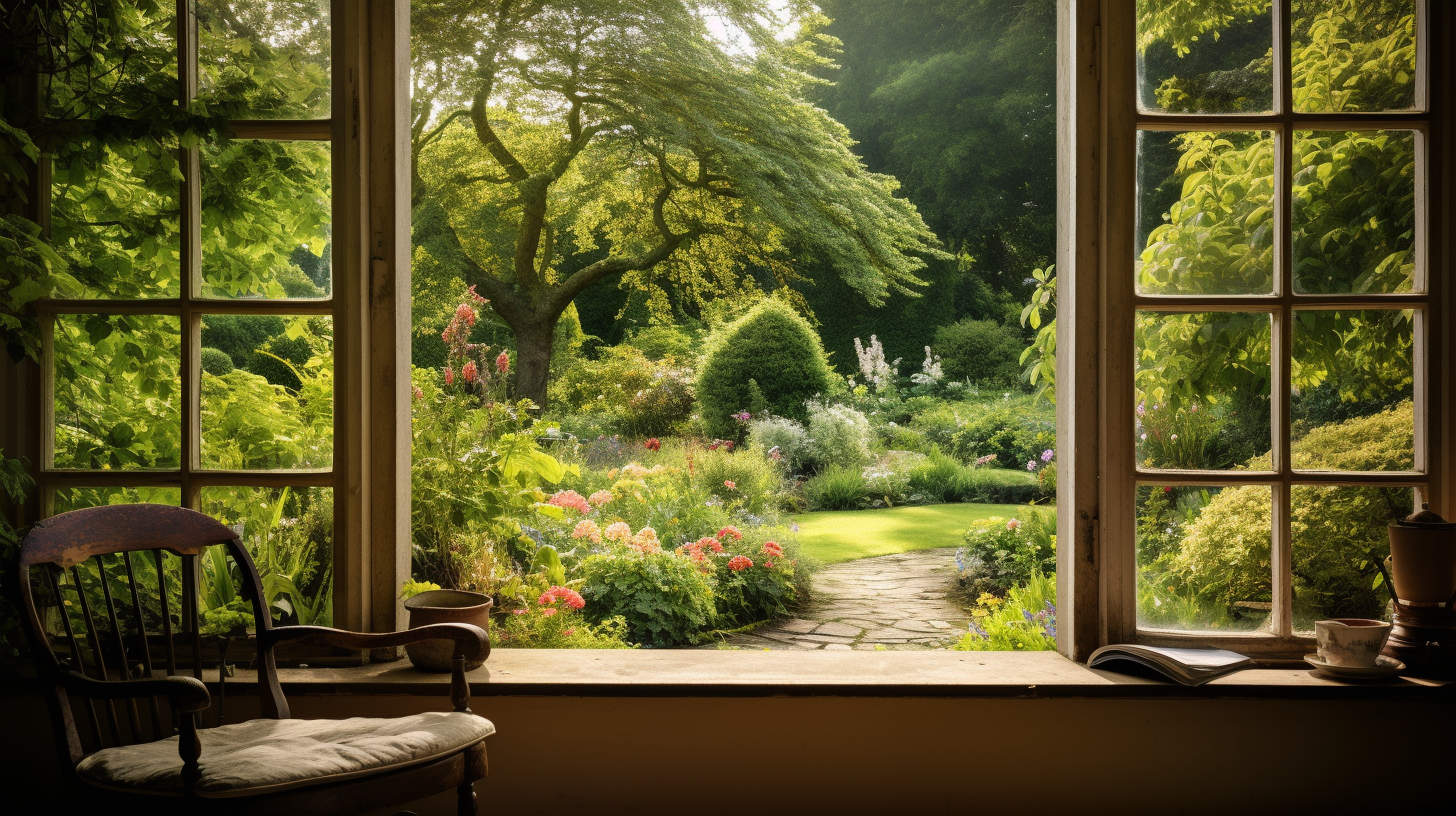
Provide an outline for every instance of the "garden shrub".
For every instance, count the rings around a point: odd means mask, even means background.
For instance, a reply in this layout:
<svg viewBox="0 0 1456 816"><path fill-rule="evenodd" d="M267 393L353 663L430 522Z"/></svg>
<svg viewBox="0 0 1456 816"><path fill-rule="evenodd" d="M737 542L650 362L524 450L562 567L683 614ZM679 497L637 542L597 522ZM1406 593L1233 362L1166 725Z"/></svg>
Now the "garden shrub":
<svg viewBox="0 0 1456 816"><path fill-rule="evenodd" d="M863 413L849 406L811 402L808 406L808 418L809 452L812 463L819 469L835 465L850 468L863 467L871 458L870 448L871 432L867 418Z"/></svg>
<svg viewBox="0 0 1456 816"><path fill-rule="evenodd" d="M627 638L634 642L657 646L675 646L695 643L715 619L714 595L709 579L689 560L668 552L638 552L620 548L616 552L594 555L584 560L579 568L583 583L581 594L586 601L583 613L590 622L599 624L619 615L626 623Z"/></svg>
<svg viewBox="0 0 1456 816"><path fill-rule="evenodd" d="M904 503L910 494L909 484L911 471L928 457L923 454L905 451L890 451L880 457L878 461L866 467L863 471L865 482L865 491L872 507Z"/></svg>
<svg viewBox="0 0 1456 816"><path fill-rule="evenodd" d="M946 378L994 387L1021 387L1020 356L1027 343L1015 329L991 321L966 318L956 323L939 327L936 331L932 348L941 358L941 366Z"/></svg>
<svg viewBox="0 0 1456 816"><path fill-rule="evenodd" d="M1044 419L1029 413L1021 406L1008 401L969 415L953 437L950 450L956 457L968 462L991 454L996 454L995 464L1000 467L1019 468L1048 448L1047 439L1055 430L1055 419L1048 413Z"/></svg>
<svg viewBox="0 0 1456 816"><path fill-rule="evenodd" d="M1294 541L1292 572L1296 618L1306 623L1321 617L1379 617L1385 601L1385 589L1373 587L1377 571L1367 554L1388 552L1387 524L1391 519L1409 512L1409 488L1352 487L1336 488L1295 485L1291 495L1291 530ZM1200 599L1209 618L1232 614L1240 601L1270 602L1269 589L1271 511L1267 487L1232 487L1212 497L1179 546L1157 568L1166 568L1166 578ZM1413 467L1413 406L1408 401L1380 413L1314 429L1291 445L1295 467L1319 470L1368 471L1408 470ZM1248 461L1249 468L1267 469L1269 462L1267 455Z"/></svg>
<svg viewBox="0 0 1456 816"><path fill-rule="evenodd" d="M715 496L730 508L756 514L762 514L777 508L779 495L784 485L783 469L756 448L748 450L715 450L703 451L695 455L692 480L700 489Z"/></svg>
<svg viewBox="0 0 1456 816"><path fill-rule="evenodd" d="M628 626L622 617L611 617L596 625L589 623L581 611L559 608L559 603L548 606L537 606L513 610L507 614L494 616L492 623L491 642L494 648L578 649L626 649L632 647L625 639Z"/></svg>
<svg viewBox="0 0 1456 816"><path fill-rule="evenodd" d="M932 446L926 457L911 468L908 475L908 490L911 495L923 496L926 500L936 502L976 502L1006 504L1024 504L1054 495L1054 482L1052 486L1053 493L1048 494L1036 475L1023 471L965 465Z"/></svg>
<svg viewBox="0 0 1456 816"><path fill-rule="evenodd" d="M951 649L958 651L1050 651L1056 649L1056 586L1054 574L1034 573L1023 586L1011 587L1004 598L985 592L977 598L969 631Z"/></svg>
<svg viewBox="0 0 1456 816"><path fill-rule="evenodd" d="M805 497L812 509L823 510L846 510L859 509L865 505L867 498L867 486L861 468L832 465L805 482L803 488Z"/></svg>
<svg viewBox="0 0 1456 816"><path fill-rule="evenodd" d="M796 562L784 546L772 541L757 541L751 535L737 540L731 534L717 536L724 550L711 557L714 580L714 594L719 626L723 628L736 628L788 614L799 595L796 583Z"/></svg>
<svg viewBox="0 0 1456 816"><path fill-rule="evenodd" d="M199 358L201 369L205 372L217 376L222 376L234 370L235 366L231 357L225 352L219 349L208 347L202 347Z"/></svg>
<svg viewBox="0 0 1456 816"><path fill-rule="evenodd" d="M649 360L640 350L627 346L603 348L597 360L578 360L550 385L553 410L568 419L563 426L586 423L594 430L638 436L665 435L691 414L694 402L691 371L668 363Z"/></svg>
<svg viewBox="0 0 1456 816"><path fill-rule="evenodd" d="M270 338L282 334L286 328L283 318L273 315L217 315L204 316L201 334L202 346L216 348L228 354L236 368L246 368L251 360L253 352Z"/></svg>
<svg viewBox="0 0 1456 816"><path fill-rule="evenodd" d="M301 387L301 381L295 370L302 368L313 355L313 350L305 337L290 338L284 334L268 339L253 352L248 361L247 370L263 377L269 382L296 391Z"/></svg>
<svg viewBox="0 0 1456 816"><path fill-rule="evenodd" d="M922 453L928 453L932 446L921 431L898 424L876 425L876 431L886 448L893 450L911 451Z"/></svg>
<svg viewBox="0 0 1456 816"><path fill-rule="evenodd" d="M1056 528L1055 513L1029 509L1020 519L997 516L975 521L964 536L965 546L956 554L961 573L959 581L973 598L987 591L1000 596L1014 587L1028 583L1036 574L1054 574L1056 566Z"/></svg>
<svg viewBox="0 0 1456 816"><path fill-rule="evenodd" d="M695 333L682 326L658 324L637 330L631 333L625 344L640 350L648 359L655 361L666 360L688 360L696 357L698 338Z"/></svg>
<svg viewBox="0 0 1456 816"><path fill-rule="evenodd" d="M741 429L731 415L748 409L750 404L749 379L756 382L769 411L774 415L800 420L806 419L805 402L829 388L830 373L819 338L807 321L787 304L777 299L767 299L711 338L696 382L701 416L709 434L714 437L737 438Z"/></svg>
<svg viewBox="0 0 1456 816"><path fill-rule="evenodd" d="M765 453L777 447L781 460L792 470L797 472L803 469L809 459L809 437L803 425L793 420L779 417L768 417L763 419L754 420L749 426L749 441L751 446L762 449Z"/></svg>

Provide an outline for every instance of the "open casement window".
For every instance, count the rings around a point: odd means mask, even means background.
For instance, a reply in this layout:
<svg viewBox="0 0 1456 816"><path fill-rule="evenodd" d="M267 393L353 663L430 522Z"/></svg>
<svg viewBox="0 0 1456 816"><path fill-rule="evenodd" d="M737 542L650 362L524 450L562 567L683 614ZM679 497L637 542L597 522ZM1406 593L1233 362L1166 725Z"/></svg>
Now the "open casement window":
<svg viewBox="0 0 1456 816"><path fill-rule="evenodd" d="M174 6L140 7L122 23L135 29L114 54L97 53L95 64L132 77L124 92L108 93L93 76L79 83L86 93L74 93L63 75L41 82L45 121L99 122L148 135L133 139L60 140L40 160L33 210L76 280L60 297L39 301L42 357L32 403L17 412L39 431L28 456L37 463L38 517L90 505L144 501L177 504L206 512L237 528L273 581L274 615L292 621L388 631L397 628L397 589L409 555L395 552L408 522L408 459L399 460L396 439L408 440L408 404L395 376L409 365L392 316L408 312L408 298L394 299L396 275L407 284L407 222L395 216L394 201L408 207L408 181L396 160L407 110L407 2L181 0ZM159 135L136 116L139 87L173 101L210 126Z"/></svg>
<svg viewBox="0 0 1456 816"><path fill-rule="evenodd" d="M1311 649L1314 621L1330 617L1379 617L1388 598L1376 564L1388 555L1385 525L1425 503L1449 516L1447 397L1450 340L1444 329L1447 277L1439 216L1445 87L1432 46L1450 35L1449 9L1419 1L1237 0L1194 4L1144 0L1068 4L1062 19L1063 160L1059 389L1062 454L1076 462L1061 499L1060 557L1066 654L1079 658L1106 642L1221 645L1255 655L1297 657Z"/></svg>

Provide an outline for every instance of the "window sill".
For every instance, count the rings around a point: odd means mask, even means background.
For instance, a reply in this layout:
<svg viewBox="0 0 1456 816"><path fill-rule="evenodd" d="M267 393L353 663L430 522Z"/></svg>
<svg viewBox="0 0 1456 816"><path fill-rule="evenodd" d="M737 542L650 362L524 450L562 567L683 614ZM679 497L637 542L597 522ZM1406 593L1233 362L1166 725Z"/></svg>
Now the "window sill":
<svg viewBox="0 0 1456 816"><path fill-rule="evenodd" d="M533 650L503 649L494 651L486 665L468 674L472 696L680 697L1140 698L1387 699L1434 701L1456 698L1456 682L1400 678L1386 683L1346 683L1322 678L1303 668L1256 668L1221 677L1199 688L1086 668L1055 653L899 652L767 652L690 650ZM449 675L420 673L405 660L344 668L280 669L283 690L290 696L375 694L441 696L448 694ZM254 673L240 670L228 684L231 693L250 694Z"/></svg>

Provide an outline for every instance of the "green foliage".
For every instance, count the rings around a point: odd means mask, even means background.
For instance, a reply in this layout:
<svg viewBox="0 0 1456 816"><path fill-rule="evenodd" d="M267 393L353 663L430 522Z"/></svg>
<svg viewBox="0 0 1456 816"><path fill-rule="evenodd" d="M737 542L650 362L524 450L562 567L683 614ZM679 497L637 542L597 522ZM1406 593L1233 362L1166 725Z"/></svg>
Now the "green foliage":
<svg viewBox="0 0 1456 816"><path fill-rule="evenodd" d="M200 351L200 367L205 373L220 377L233 371L235 367L231 357L225 352L216 348L204 347Z"/></svg>
<svg viewBox="0 0 1456 816"><path fill-rule="evenodd" d="M994 455L987 463L993 467L1020 468L1029 460L1037 458L1045 449L1054 447L1055 416L1048 406L1028 396L1003 392L1001 397L941 405L914 418L911 427L922 432L927 440L965 463Z"/></svg>
<svg viewBox="0 0 1456 816"><path fill-rule="evenodd" d="M207 315L203 320L201 340L203 346L220 349L229 355L235 367L245 368L253 361L253 353L272 337L284 334L286 326L283 317L271 315Z"/></svg>
<svg viewBox="0 0 1456 816"><path fill-rule="evenodd" d="M730 415L747 409L751 401L748 385L750 380L755 381L771 414L803 421L806 417L805 402L829 388L829 371L817 336L804 318L780 299L766 299L738 320L716 333L709 342L698 377L697 390L701 414L709 435L736 439L741 432L737 422Z"/></svg>
<svg viewBox="0 0 1456 816"><path fill-rule="evenodd" d="M1021 519L994 517L974 522L964 536L965 546L957 555L961 569L960 583L974 596L984 592L1001 594L1030 581L1038 574L1054 574L1056 565L1056 522L1054 513L1030 509Z"/></svg>
<svg viewBox="0 0 1456 816"><path fill-rule="evenodd" d="M832 465L825 468L804 483L803 490L811 508L819 510L846 510L861 509L867 502L867 485L860 467L847 467L840 465Z"/></svg>
<svg viewBox="0 0 1456 816"><path fill-rule="evenodd" d="M439 590L443 587L435 583L427 581L417 581L412 579L406 581L402 584L399 596L401 600L406 600L427 591Z"/></svg>
<svg viewBox="0 0 1456 816"><path fill-rule="evenodd" d="M974 502L1020 504L1047 497L1048 493L1039 485L1036 477L1025 471L1002 469L964 464L932 447L924 459L909 470L907 488L910 496L933 502Z"/></svg>
<svg viewBox="0 0 1456 816"><path fill-rule="evenodd" d="M588 620L597 624L616 616L626 621L626 636L630 641L656 646L675 646L695 643L716 617L714 594L709 578L699 571L693 562L669 552L641 553L624 547L612 552L591 556L582 562L580 571L583 581L581 593L588 603L583 611Z"/></svg>
<svg viewBox="0 0 1456 816"><path fill-rule="evenodd" d="M711 494L733 510L740 510L757 515L766 514L778 508L784 486L784 472L760 450L754 449L729 451L720 449L704 451L694 456L693 484L705 493Z"/></svg>
<svg viewBox="0 0 1456 816"><path fill-rule="evenodd" d="M1019 362L1027 366L1024 372L1028 384L1041 387L1036 396L1045 397L1054 404L1056 400L1055 384L1056 372L1055 356L1056 352L1056 280L1054 265L1049 265L1043 269L1033 269L1032 276L1038 283L1027 306L1023 308L1020 317L1021 324L1037 331L1033 343L1022 352ZM1052 314L1052 319L1043 319L1043 311Z"/></svg>
<svg viewBox="0 0 1456 816"><path fill-rule="evenodd" d="M971 630L952 647L955 651L1051 651L1056 649L1056 583L1054 574L1036 572L1029 577L1025 585L1011 587L1003 598L990 593L982 593L977 599L972 614Z"/></svg>
<svg viewBox="0 0 1456 816"><path fill-rule="evenodd" d="M1020 367L1018 361L1023 342L1017 332L993 321L966 318L956 323L939 327L936 331L932 348L940 355L945 376L952 380L966 381L994 388L1015 386L1020 380Z"/></svg>
<svg viewBox="0 0 1456 816"><path fill-rule="evenodd" d="M580 611L548 607L529 607L493 618L492 645L498 648L564 649L625 649L633 647L627 641L627 623L621 616L608 618L595 625L589 623ZM553 614L545 614L549 609Z"/></svg>
<svg viewBox="0 0 1456 816"><path fill-rule="evenodd" d="M850 406L812 402L807 405L808 415L808 453L810 461L819 469L836 466L847 468L861 468L871 460L869 446L873 439L866 415Z"/></svg>
<svg viewBox="0 0 1456 816"><path fill-rule="evenodd" d="M655 361L647 358L640 350L630 346L604 347L596 360L577 360L551 385L551 398L557 412L574 425L582 418L600 420L603 431L639 436L666 435L690 416L694 405L693 378L692 371L669 360Z"/></svg>
<svg viewBox="0 0 1456 816"><path fill-rule="evenodd" d="M790 419L772 416L755 420L749 424L749 445L766 454L777 447L781 461L791 470L796 471L802 470L810 459L810 444L807 432L802 424Z"/></svg>
<svg viewBox="0 0 1456 816"><path fill-rule="evenodd" d="M789 559L770 555L755 547L746 557L751 559L753 565L736 570L727 566L732 557L717 557L714 575L714 598L718 624L724 628L744 626L782 616L790 612L798 598L794 576L796 567ZM729 545L724 555L738 555L738 548Z"/></svg>
<svg viewBox="0 0 1456 816"><path fill-rule="evenodd" d="M1385 599L1375 585L1376 569L1367 554L1387 551L1387 522L1410 511L1409 489L1371 487L1329 488L1295 485L1291 495L1291 531L1295 542L1292 572L1296 617L1305 622L1332 616L1378 617ZM1182 542L1165 544L1166 554L1149 565L1145 584L1165 589L1165 595L1192 597L1200 616L1213 619L1237 617L1239 602L1269 602L1271 510L1267 487L1233 487L1217 493L1187 529ZM1407 470L1413 467L1413 407L1409 401L1378 414L1318 428L1293 443L1292 457L1299 469L1369 471ZM1268 456L1248 462L1250 468L1267 469Z"/></svg>

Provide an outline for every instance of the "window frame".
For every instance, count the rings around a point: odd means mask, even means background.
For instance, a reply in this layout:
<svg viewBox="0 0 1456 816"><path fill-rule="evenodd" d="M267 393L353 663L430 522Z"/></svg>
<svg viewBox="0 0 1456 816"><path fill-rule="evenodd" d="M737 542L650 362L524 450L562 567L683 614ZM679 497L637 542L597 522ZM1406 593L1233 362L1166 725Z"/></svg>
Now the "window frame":
<svg viewBox="0 0 1456 816"><path fill-rule="evenodd" d="M1059 240L1058 387L1077 398L1058 403L1059 458L1071 475L1060 483L1058 544L1061 652L1082 661L1098 646L1117 642L1220 645L1258 656L1291 658L1308 651L1314 639L1293 632L1291 614L1289 493L1294 485L1410 485L1439 512L1451 508L1452 443L1449 393L1451 334L1444 318L1450 303L1448 236L1442 226L1444 191L1450 189L1449 171L1441 158L1452 142L1443 123L1449 109L1451 56L1431 46L1453 36L1451 9L1417 0L1417 105L1422 113L1295 113L1290 110L1288 0L1274 0L1275 113L1258 115L1140 113L1137 107L1136 0L1075 0L1059 7ZM1139 130L1228 130L1232 127L1269 130L1276 134L1276 286L1272 295L1214 297L1140 295L1135 291L1137 142ZM1200 311L1221 307L1273 314L1273 474L1203 471L1147 471L1136 466L1134 426L1134 323L1137 310ZM1417 130L1417 281L1427 283L1425 293L1390 295L1308 295L1293 292L1289 242L1291 137L1303 124L1317 130ZM1416 308L1415 334L1417 471L1401 473L1316 473L1293 470L1289 458L1289 366L1294 306ZM1136 612L1135 494L1139 482L1164 484L1268 484L1273 489L1273 557L1276 633L1216 633L1139 629Z"/></svg>
<svg viewBox="0 0 1456 816"><path fill-rule="evenodd" d="M335 569L332 605L335 625L362 631L393 631L403 627L398 587L409 576L409 355L408 0L331 1L331 117L306 120L234 120L227 123L236 139L330 142L332 149L333 286L329 297L317 299L224 299L200 297L200 149L181 147L179 297L143 299L42 299L33 305L42 326L41 359L6 367L5 448L27 458L37 487L16 516L21 525L53 515L55 490L70 487L179 487L182 506L199 509L203 487L324 487L333 488ZM204 470L200 460L200 336L202 316L209 314L332 315L335 335L334 461L331 468L304 470ZM54 318L64 314L152 314L178 317L181 328L180 378L181 460L177 469L96 471L54 467ZM198 78L196 0L176 0L178 90L184 105L196 96ZM26 213L49 235L51 182L50 157L43 154L34 167ZM38 81L31 109L43 113Z"/></svg>

